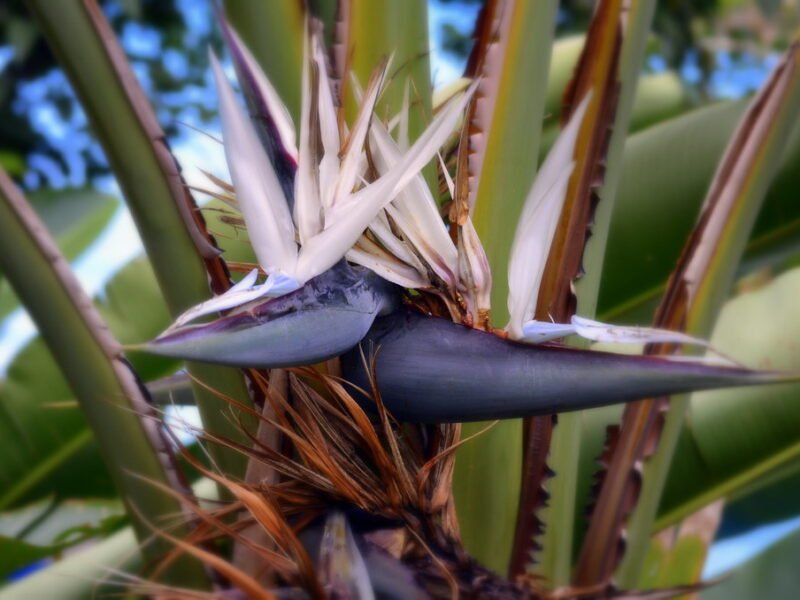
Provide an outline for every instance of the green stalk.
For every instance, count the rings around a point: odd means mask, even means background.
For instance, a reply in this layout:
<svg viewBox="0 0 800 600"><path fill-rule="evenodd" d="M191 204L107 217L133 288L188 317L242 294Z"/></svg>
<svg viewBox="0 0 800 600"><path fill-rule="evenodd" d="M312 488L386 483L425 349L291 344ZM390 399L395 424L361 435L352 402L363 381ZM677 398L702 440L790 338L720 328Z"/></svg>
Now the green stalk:
<svg viewBox="0 0 800 600"><path fill-rule="evenodd" d="M298 1L250 0L225 0L224 5L226 16L254 56L287 107L295 123L299 123L300 111L301 79L303 55L303 39L304 17L303 2Z"/></svg>
<svg viewBox="0 0 800 600"><path fill-rule="evenodd" d="M391 79L383 94L376 110L381 117L393 117L402 109L406 84L410 87L409 137L412 142L431 120L432 91L429 52L427 6L426 0L345 0L342 4L341 39L337 40L342 46L337 58L340 77L344 73L352 72L361 84L365 85L376 66L385 58L392 56L389 75ZM343 101L348 120L352 120L356 115L358 104L350 88L349 76L345 75Z"/></svg>
<svg viewBox="0 0 800 600"><path fill-rule="evenodd" d="M30 0L28 4L38 20L43 33L69 78L112 167L135 221L171 313L176 315L209 297L209 278L218 289L228 285L225 268L196 213L193 201L183 185L179 167L171 155L162 130L123 53L98 5L88 0L65 2ZM194 385L194 391L204 424L207 429L227 438L244 441L244 436L226 415L229 405L208 389L247 404L250 400L242 373L237 370L205 365L188 365L192 376L206 385ZM235 452L212 447L213 456L220 468L231 474L244 474L245 459Z"/></svg>
<svg viewBox="0 0 800 600"><path fill-rule="evenodd" d="M473 221L485 248L493 276L492 299L492 319L495 326L503 326L508 318L506 303L508 291L507 270L512 238L525 198L535 177L545 101L557 4L554 0L490 2L486 7L500 15L510 10L506 20L499 23L498 37L484 40L485 47L475 49L485 53L495 43L502 58L482 80L478 93L495 97L495 103L472 121L483 133L478 150L483 158L474 170L480 176L475 189ZM521 421L503 421L459 449L454 478L454 491L462 536L468 550L490 568L505 572L511 555L520 489L522 434ZM485 429L486 423L464 424L463 438Z"/></svg>
<svg viewBox="0 0 800 600"><path fill-rule="evenodd" d="M795 42L760 94L752 101L744 119L735 133L719 166L695 230L668 288L663 311L669 318L682 320L689 334L705 337L710 334L717 314L727 296L759 210L789 140L792 125L800 114L800 42ZM642 492L628 526L628 550L617 572L618 583L624 587L634 587L638 581L666 479L689 405L689 397L681 396L671 400L663 432L654 455L645 465Z"/></svg>
<svg viewBox="0 0 800 600"><path fill-rule="evenodd" d="M44 226L5 173L0 170L0 268L30 313L76 397L95 435L115 484L126 504L140 542L145 543L153 532L139 517L143 514L158 527L167 527L170 519L181 512L180 501L142 483L142 478L182 491L182 485L166 439L151 416L151 410L137 378L125 360L118 343L110 334ZM189 586L207 585L203 569L194 560L186 558L175 562L166 575L167 582ZM172 549L169 543L154 541L143 546L142 551L147 560L156 561Z"/></svg>
<svg viewBox="0 0 800 600"><path fill-rule="evenodd" d="M640 0L632 3L629 9L620 53L618 75L619 93L606 160L606 169L603 185L598 194L600 198L595 214L592 232L583 254L583 263L586 274L576 281L577 313L583 316L594 317L600 283L601 270L617 186L621 171L621 159L630 121L639 75L643 61L649 31L655 8L655 0ZM546 578L552 586L567 585L570 581L573 553L572 549L581 439L581 414L561 414L553 433L548 464L557 475L545 484L550 496L547 507L541 511L540 518L545 527L541 540L543 549L539 556L540 561L535 570Z"/></svg>

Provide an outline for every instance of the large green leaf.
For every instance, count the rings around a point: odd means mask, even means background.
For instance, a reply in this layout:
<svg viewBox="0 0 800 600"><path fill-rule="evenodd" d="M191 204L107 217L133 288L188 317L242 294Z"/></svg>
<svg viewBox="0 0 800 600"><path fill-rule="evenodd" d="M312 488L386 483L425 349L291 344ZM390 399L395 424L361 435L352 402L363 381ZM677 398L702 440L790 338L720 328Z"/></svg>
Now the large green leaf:
<svg viewBox="0 0 800 600"><path fill-rule="evenodd" d="M28 499L54 494L65 497L106 496L114 493L90 433L66 382L42 340L37 338L21 351L9 367L6 378L0 386L0 466L0 508L15 505ZM168 314L151 269L146 260L139 259L126 266L108 284L103 300L97 303L99 311L119 340L124 343L139 342L157 335L170 321ZM158 378L174 370L177 363L145 355L136 355L131 358L137 371L145 380Z"/></svg>
<svg viewBox="0 0 800 600"><path fill-rule="evenodd" d="M73 260L89 246L105 228L118 206L116 199L91 189L52 190L35 191L29 195L30 203L56 240L64 256L69 260ZM0 280L0 320L18 306L19 302L6 280Z"/></svg>
<svg viewBox="0 0 800 600"><path fill-rule="evenodd" d="M603 319L648 322L686 238L695 221L715 167L733 130L745 107L745 101L731 103L721 103L679 116L630 137L625 148L621 179L606 252L598 310ZM794 192L800 184L800 124L793 132L756 224L743 263L745 268L783 259L786 253L800 244L800 210Z"/></svg>
<svg viewBox="0 0 800 600"><path fill-rule="evenodd" d="M557 3L551 0L487 2L488 31L477 50L484 56L493 51L492 70L487 69L477 94L486 97L481 114L475 114L474 126L482 135L474 137L476 143L473 149L480 162L473 171L481 175L469 188L475 197L474 222L487 254L493 276L492 297L493 319L498 326L506 321L507 268L514 229L527 193L534 179L545 103L544 92L547 82ZM454 480L455 497L463 538L468 549L491 568L502 571L507 568L513 536L520 488L522 430L520 421L508 421L499 424L459 449ZM480 431L481 424L464 426L463 436Z"/></svg>
<svg viewBox="0 0 800 600"><path fill-rule="evenodd" d="M777 468L789 465L800 456L800 386L787 385L765 390L758 387L748 391L723 391L693 395L660 507L657 526L661 528L674 522L714 499L735 493ZM800 335L800 307L796 301L800 288L800 270L795 269L780 276L763 288L743 294L728 303L721 315L712 339L715 346L742 362L765 368L800 370L800 350L796 343Z"/></svg>
<svg viewBox="0 0 800 600"><path fill-rule="evenodd" d="M94 2L53 2L29 0L28 5L35 16L43 35L59 60L86 113L93 132L103 147L138 229L171 314L177 316L190 307L209 298L212 286L217 292L228 288L226 269L202 223L194 213L196 206L180 175L180 167L171 154L161 126L100 7ZM189 364L188 368L196 379L195 392L204 425L229 439L243 439L242 431L226 415L227 403L210 389L246 404L252 402L243 374L237 369ZM244 473L245 459L237 453L218 446L211 449L218 464L229 473Z"/></svg>

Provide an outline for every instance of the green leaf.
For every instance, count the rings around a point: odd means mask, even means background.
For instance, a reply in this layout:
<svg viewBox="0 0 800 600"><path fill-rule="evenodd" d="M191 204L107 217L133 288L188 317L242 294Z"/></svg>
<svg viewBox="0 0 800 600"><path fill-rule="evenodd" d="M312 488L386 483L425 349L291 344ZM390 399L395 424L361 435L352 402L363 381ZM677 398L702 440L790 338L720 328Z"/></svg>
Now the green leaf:
<svg viewBox="0 0 800 600"><path fill-rule="evenodd" d="M737 266L745 249L761 207L789 142L791 128L800 113L800 77L797 70L800 59L800 41L795 41L754 98L737 128L714 175L696 226L686 244L655 319L655 326L685 329L688 334L705 337L712 331L718 314L734 282ZM653 426L658 446L645 464L638 502L628 522L629 543L627 552L617 572L618 584L629 587L636 586L644 550L660 505L670 465L675 464L673 458L689 405L689 399L684 396L671 399L663 426ZM623 437L627 428L633 441L640 424L649 422L661 412L663 401L656 400L639 406L628 406L623 417ZM622 444L611 460L612 468L627 476L641 457L636 450L626 453ZM641 440L649 440L648 428L644 426Z"/></svg>
<svg viewBox="0 0 800 600"><path fill-rule="evenodd" d="M479 166L480 178L475 189L474 223L486 251L493 276L492 307L494 324L503 325L508 317L506 306L508 261L514 229L527 193L534 179L545 103L543 92L546 88L557 3L551 0L491 2L497 21L500 42L485 40L486 48L495 45L497 65L483 82L477 94L489 91L497 99L476 122L476 127L484 133L478 150L484 155ZM522 430L520 421L508 421L498 425L459 449L454 480L454 489L462 536L468 550L489 567L501 571L507 568L513 538L520 486ZM476 424L463 427L464 438L481 430L485 425Z"/></svg>
<svg viewBox="0 0 800 600"><path fill-rule="evenodd" d="M152 490L142 486L142 478L181 493L182 479L170 450L167 436L149 420L147 395L131 367L126 361L117 340L113 337L85 294L51 236L8 176L0 170L0 265L34 321L73 393L96 438L115 486L131 510L130 515L140 540L146 541L151 533L149 522L163 527L163 519L172 519L181 508L179 500L160 489ZM203 586L207 580L198 562L182 557L163 571L161 580L175 584ZM142 549L149 560L157 560L170 549L164 541L147 545Z"/></svg>
<svg viewBox="0 0 800 600"><path fill-rule="evenodd" d="M41 546L82 542L90 537L111 535L125 520L124 508L118 500L92 499L60 502L53 498L48 498L12 511L0 512L0 535L6 536Z"/></svg>
<svg viewBox="0 0 800 600"><path fill-rule="evenodd" d="M37 338L24 348L12 362L0 387L0 471L0 508L15 505L30 499L55 494L65 497L110 496L113 490L91 434L67 384L42 340ZM170 320L150 266L145 259L138 259L121 270L107 285L103 300L97 303L98 309L113 333L124 344L152 338L167 326ZM174 371L178 363L149 356L132 356L132 363L144 380L155 379Z"/></svg>
<svg viewBox="0 0 800 600"><path fill-rule="evenodd" d="M693 394L662 500L656 525L659 529L673 523L714 499L734 494L777 468L790 465L800 454L800 406L797 402L800 386L786 385L767 390L758 387L747 392L731 391ZM729 302L722 311L711 342L722 351L745 363L772 368L800 369L800 350L795 346L800 333L800 309L796 300L800 287L800 270L796 269L782 275L763 288L743 294Z"/></svg>
<svg viewBox="0 0 800 600"><path fill-rule="evenodd" d="M118 206L118 201L111 196L89 189L70 189L72 190L40 191L31 193L29 199L33 208L45 224L57 242L61 251L67 259L71 261L81 254L97 237L105 229ZM0 320L20 305L18 299L6 281L0 280Z"/></svg>
<svg viewBox="0 0 800 600"><path fill-rule="evenodd" d="M295 123L299 123L301 85L304 11L302 2L267 2L248 0L225 0L224 4L226 16L261 66L289 110Z"/></svg>
<svg viewBox="0 0 800 600"><path fill-rule="evenodd" d="M647 323L678 257L683 243L692 228L715 167L745 107L745 101L715 104L677 117L630 137L625 146L621 179L606 252L598 309L601 320ZM800 184L800 124L793 127L792 134L754 228L742 265L744 272L781 260L800 245L800 208L794 192Z"/></svg>
<svg viewBox="0 0 800 600"><path fill-rule="evenodd" d="M58 505L47 500L12 512L0 514L0 581L5 579L14 572L46 558L57 558L66 550L96 537L105 537L111 534L126 522L122 505L118 502L71 502Z"/></svg>
<svg viewBox="0 0 800 600"><path fill-rule="evenodd" d="M102 145L136 224L171 314L177 316L190 307L209 298L211 286L218 292L228 288L226 269L202 222L195 214L196 206L180 175L180 168L170 152L161 126L100 7L94 3L74 2L54 3L43 0L31 0L28 5L35 16L42 32L62 66L80 100L94 133ZM204 425L218 434L234 440L243 440L243 433L226 415L228 404L210 389L245 404L252 402L243 375L238 369L190 365L188 367L198 381L195 392ZM211 451L218 464L229 473L244 473L246 459L237 453L221 447L212 447Z"/></svg>

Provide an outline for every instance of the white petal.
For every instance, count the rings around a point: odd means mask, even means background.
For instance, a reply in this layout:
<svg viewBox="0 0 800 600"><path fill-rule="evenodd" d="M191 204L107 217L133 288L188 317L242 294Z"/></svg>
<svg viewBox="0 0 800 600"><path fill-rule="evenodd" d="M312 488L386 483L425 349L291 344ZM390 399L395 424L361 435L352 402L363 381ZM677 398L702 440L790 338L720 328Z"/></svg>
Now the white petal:
<svg viewBox="0 0 800 600"><path fill-rule="evenodd" d="M708 341L680 332L663 329L643 327L611 325L575 315L571 320L577 334L586 339L598 342L627 343L657 343L690 345L711 348Z"/></svg>
<svg viewBox="0 0 800 600"><path fill-rule="evenodd" d="M317 126L318 116L311 113L312 101L312 94L318 94L317 89L311 90L310 56L305 56L302 77L301 107L300 150L299 162L295 180L294 220L297 226L301 244L322 230L322 210L319 185L318 157L312 153L311 142L311 132ZM308 39L305 43L305 52L308 53Z"/></svg>
<svg viewBox="0 0 800 600"><path fill-rule="evenodd" d="M373 74L368 85L366 96L360 103L359 111L352 129L349 133L341 162L332 206L339 200L352 192L361 172L362 160L366 138L375 107L380 93L388 64L388 62L380 72Z"/></svg>
<svg viewBox="0 0 800 600"><path fill-rule="evenodd" d="M331 85L328 75L327 64L318 35L313 35L311 40L314 63L316 67L318 90L318 111L320 123L320 133L324 152L320 167L320 190L323 209L330 207L333 201L336 183L338 177L340 161L339 162L340 141L336 107L331 90Z"/></svg>
<svg viewBox="0 0 800 600"><path fill-rule="evenodd" d="M270 275L263 285L253 286L258 273L255 269L237 284L222 294L191 308L178 317L169 330L179 327L206 315L235 308L263 297L275 297L287 294L299 288L301 284L293 278L280 274Z"/></svg>
<svg viewBox="0 0 800 600"><path fill-rule="evenodd" d="M568 336L574 334L576 330L574 325L532 320L523 324L521 330L523 334L516 339L533 344L537 344Z"/></svg>
<svg viewBox="0 0 800 600"><path fill-rule="evenodd" d="M400 111L400 117L397 144L400 149L404 151L408 149L410 145L409 130L410 104L409 96L410 88L410 83L407 79L404 88L403 102Z"/></svg>
<svg viewBox="0 0 800 600"><path fill-rule="evenodd" d="M258 269L252 269L249 273L242 278L239 282L234 285L227 291L228 293L245 289L253 288L258 276Z"/></svg>
<svg viewBox="0 0 800 600"><path fill-rule="evenodd" d="M295 128L289 111L249 50L231 26L229 29L237 48L253 77L260 93L275 124L276 129L283 147L292 157L297 162L298 154Z"/></svg>
<svg viewBox="0 0 800 600"><path fill-rule="evenodd" d="M417 289L430 287L430 282L424 279L417 270L404 264L386 253L375 253L364 248L361 240L359 243L347 252L346 257L350 261L370 269L383 278L404 288Z"/></svg>
<svg viewBox="0 0 800 600"><path fill-rule="evenodd" d="M428 186L421 174L417 174L399 194L388 209L405 235L439 277L452 285L455 281L455 274L457 270L457 251ZM375 165L379 172L383 174L390 172L393 166L402 160L403 154L382 124L376 121L372 126L370 134Z"/></svg>
<svg viewBox="0 0 800 600"><path fill-rule="evenodd" d="M570 177L574 167L574 150L581 124L591 96L590 91L583 99L552 148L542 166L528 195L516 230L509 263L509 286L508 307L510 318L507 329L512 338L522 337L522 324L531 320L534 314L541 281L554 235L561 215Z"/></svg>
<svg viewBox="0 0 800 600"><path fill-rule="evenodd" d="M251 123L239 105L217 59L212 52L211 61L218 91L222 121L226 158L237 196L238 203L246 223L252 245L261 266L268 274L277 271L292 273L297 262L297 249L294 239L294 226L280 183Z"/></svg>
<svg viewBox="0 0 800 600"><path fill-rule="evenodd" d="M390 171L371 184L352 195L336 207L339 214L331 225L326 214L326 228L319 234L310 239L303 247L298 260L297 278L307 280L328 269L345 255L382 208L387 205L434 155L450 134L471 94L467 93L463 98L451 103L439 113L429 127L412 146L400 162L392 167Z"/></svg>
<svg viewBox="0 0 800 600"><path fill-rule="evenodd" d="M492 274L485 251L471 219L468 214L465 221L460 228L459 233L458 276L460 284L467 287L465 291L468 298L468 305L474 319L479 319L481 311L488 311L491 306Z"/></svg>

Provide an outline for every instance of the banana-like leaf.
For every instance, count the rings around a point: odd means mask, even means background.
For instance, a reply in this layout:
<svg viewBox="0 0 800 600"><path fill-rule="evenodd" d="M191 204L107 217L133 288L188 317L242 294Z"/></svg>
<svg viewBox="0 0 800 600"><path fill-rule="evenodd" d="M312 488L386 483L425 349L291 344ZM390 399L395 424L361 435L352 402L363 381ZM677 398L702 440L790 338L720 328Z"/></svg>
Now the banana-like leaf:
<svg viewBox="0 0 800 600"><path fill-rule="evenodd" d="M378 115L385 120L398 114L404 107L405 89L409 89L409 106L408 123L409 139L413 142L431 120L432 93L428 38L427 0L341 0L333 49L335 74L340 78L342 101L347 121L352 123L357 113L358 103L349 74L351 73L361 85L365 85L376 66L388 57L392 57L392 70L388 75L389 81L376 110Z"/></svg>
<svg viewBox="0 0 800 600"><path fill-rule="evenodd" d="M768 393L734 392L693 394L685 419L686 424L678 441L674 462L667 481L656 526L661 528L675 523L701 506L718 498L730 495L781 468L792 466L800 454L799 413L793 405L800 389L795 385L775 388ZM730 301L721 314L712 339L715 346L741 360L771 368L793 368L800 363L800 355L794 345L800 330L800 311L795 300L800 289L800 270L792 270L760 289L745 293Z"/></svg>
<svg viewBox="0 0 800 600"><path fill-rule="evenodd" d="M528 191L535 177L542 121L545 113L544 90L547 84L557 5L556 1L494 0L485 4L476 30L477 38L467 70L469 75L482 77L469 115L470 155L466 163L469 173L457 173L457 186L469 185L469 204L474 205L473 222L484 247L493 276L492 291L493 320L498 324L506 323L507 268L514 231ZM505 572L509 560L520 487L522 433L521 424L512 421L500 424L458 450L454 488L462 536L469 551L490 568ZM483 425L464 426L464 437L481 430Z"/></svg>
<svg viewBox="0 0 800 600"><path fill-rule="evenodd" d="M253 305L209 323L170 330L141 349L153 354L220 364L272 368L313 364L336 356L357 345L366 334L376 317L391 310L397 304L397 291L395 287L366 269L341 264L310 281L298 291Z"/></svg>
<svg viewBox="0 0 800 600"><path fill-rule="evenodd" d="M266 73L292 116L295 123L300 123L301 78L303 59L304 11L302 2L266 2L247 0L225 0L224 7L226 16Z"/></svg>
<svg viewBox="0 0 800 600"><path fill-rule="evenodd" d="M685 114L630 137L626 143L620 184L604 263L598 310L601 320L649 323L656 304L665 287L667 279L680 253L682 242L690 233L716 165L746 105L745 101L720 103ZM800 125L791 126L792 135L757 220L741 266L746 271L782 260L800 245L800 210L794 191L800 183Z"/></svg>
<svg viewBox="0 0 800 600"><path fill-rule="evenodd" d="M744 250L767 190L789 139L790 127L800 113L800 41L795 41L761 90L753 100L730 142L714 176L696 226L688 240L655 318L657 327L681 328L692 335L707 336L733 282L738 262ZM637 461L648 454L647 448L657 447L651 459L646 463L640 497L630 521L631 542L618 574L621 585L629 587L635 586L639 576L645 547L656 514L688 404L687 397L672 400L662 427L664 399L628 407L623 417L621 440L613 452L609 471L612 475L605 478L578 565L582 583L601 581L614 567L613 549L628 508L622 498L631 497L626 491L639 489L638 475L633 475Z"/></svg>
<svg viewBox="0 0 800 600"><path fill-rule="evenodd" d="M370 348L375 350L375 379L383 402L394 416L403 421L429 423L463 422L559 413L645 398L650 394L676 393L691 390L795 381L796 375L756 371L740 367L720 366L655 357L635 356L563 347L519 344L489 333L455 324L447 320L408 312L402 312L377 320L361 347L341 358L345 378L358 387L369 390Z"/></svg>
<svg viewBox="0 0 800 600"><path fill-rule="evenodd" d="M141 555L136 550L136 539L131 528L127 528L103 541L54 564L17 582L0 588L0 600L22 600L52 597L56 589L60 600L82 600L102 592L118 593L120 588L103 583L109 578L109 569L117 569L127 572L135 570L141 562Z"/></svg>
<svg viewBox="0 0 800 600"><path fill-rule="evenodd" d="M67 383L40 337L31 341L10 364L6 377L0 384L0 453L4 457L0 464L0 509L38 498L57 494L60 498L106 497L114 493L108 473L103 465L92 435ZM132 343L155 336L168 325L170 318L147 260L137 259L114 276L104 290L103 299L96 302L96 308L116 339L123 343ZM131 361L137 372L145 381L161 377L173 371L178 365L173 361L145 355L131 356Z"/></svg>
<svg viewBox="0 0 800 600"><path fill-rule="evenodd" d="M184 487L164 432L153 422L148 399L139 379L81 288L54 242L13 183L4 172L0 171L0 266L34 320L80 405L83 412L96 437L115 485L128 506L140 540L145 542L150 534L149 526L139 518L143 513L163 526L161 519L171 518L181 510L180 503L172 496L144 488L140 482L142 477L179 491ZM189 560L179 560L165 572L165 580L188 585L205 585L205 574L196 562ZM144 553L155 561L168 550L167 545L155 543L146 547Z"/></svg>
<svg viewBox="0 0 800 600"><path fill-rule="evenodd" d="M162 129L121 48L99 6L89 0L61 3L31 0L29 4L46 39L64 68L86 112L93 130L103 147L133 216L171 313L175 316L207 299L212 288L216 294L225 291L230 285L226 265L219 257L219 250L207 232L203 220L181 178L179 166L171 154ZM251 401L243 374L236 370L210 366L195 372L190 364L194 377L205 384L194 387L204 426L231 439L243 440L243 434L225 415L226 403L209 388L246 404ZM230 473L244 473L245 459L236 453L222 448L212 448L216 461Z"/></svg>
<svg viewBox="0 0 800 600"><path fill-rule="evenodd" d="M31 193L29 198L31 205L55 239L63 255L70 261L74 259L92 243L108 224L118 205L114 198L90 189L70 189L68 190L50 191L44 190ZM20 305L8 284L0 280L0 320Z"/></svg>
<svg viewBox="0 0 800 600"><path fill-rule="evenodd" d="M625 5L612 1L601 2L597 6L574 77L565 91L563 121L583 96L591 92L593 96L584 125L580 132L575 156L576 166L569 184L564 210L550 252L539 295L536 318L540 320L555 319L562 323L579 309L581 315L594 316L599 288L599 277L620 170L620 159L628 128L647 37L655 8L655 1L643 0ZM536 473L542 473L540 465L547 461L548 467L558 475L544 484L532 479L539 506L549 496L548 505L537 514L543 526L541 566L536 569L556 586L570 583L572 530L580 440L578 415L565 415L553 432L548 455L547 443L541 449L527 448L526 461L534 464ZM540 419L529 421L528 438L533 446L553 422ZM530 527L526 545L517 544L519 560L531 559L535 547L532 533L539 527ZM532 510L523 497L523 507Z"/></svg>

